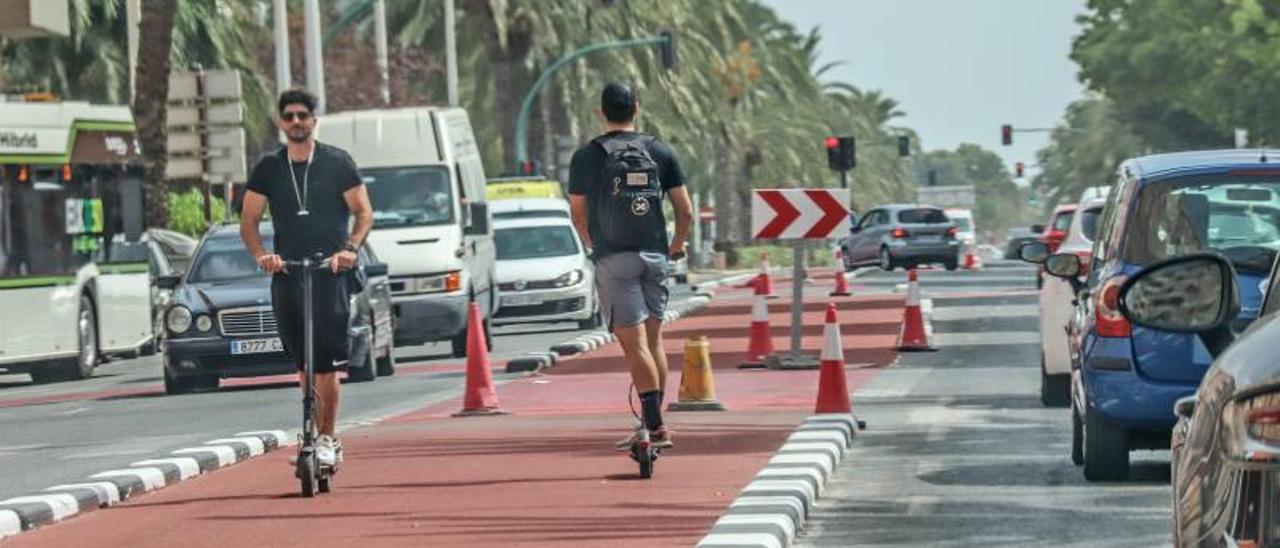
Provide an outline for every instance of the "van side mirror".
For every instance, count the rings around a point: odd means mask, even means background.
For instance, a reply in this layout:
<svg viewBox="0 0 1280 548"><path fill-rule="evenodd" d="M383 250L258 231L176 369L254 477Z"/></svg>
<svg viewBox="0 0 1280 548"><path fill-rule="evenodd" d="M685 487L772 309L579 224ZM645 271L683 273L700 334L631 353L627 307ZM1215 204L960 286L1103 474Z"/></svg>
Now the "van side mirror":
<svg viewBox="0 0 1280 548"><path fill-rule="evenodd" d="M367 276L374 277L387 276L389 273L389 266L385 263L372 263L364 266L363 268Z"/></svg>
<svg viewBox="0 0 1280 548"><path fill-rule="evenodd" d="M1045 231L1045 225L1040 224L1036 224L1031 226L1031 231L1035 234L1043 234Z"/></svg>
<svg viewBox="0 0 1280 548"><path fill-rule="evenodd" d="M1228 326L1239 312L1240 305L1235 271L1228 260L1220 255L1205 253L1178 257L1153 264L1130 279L1120 289L1118 308L1122 315L1137 325L1165 331L1188 333L1204 333Z"/></svg>
<svg viewBox="0 0 1280 548"><path fill-rule="evenodd" d="M472 202L467 204L469 208L469 217L467 220L467 224L464 229L464 235L487 235L489 231L490 220L488 202Z"/></svg>
<svg viewBox="0 0 1280 548"><path fill-rule="evenodd" d="M1064 279L1077 279L1081 274L1082 261L1079 256L1072 253L1061 253L1048 256L1043 262L1046 272L1053 276Z"/></svg>

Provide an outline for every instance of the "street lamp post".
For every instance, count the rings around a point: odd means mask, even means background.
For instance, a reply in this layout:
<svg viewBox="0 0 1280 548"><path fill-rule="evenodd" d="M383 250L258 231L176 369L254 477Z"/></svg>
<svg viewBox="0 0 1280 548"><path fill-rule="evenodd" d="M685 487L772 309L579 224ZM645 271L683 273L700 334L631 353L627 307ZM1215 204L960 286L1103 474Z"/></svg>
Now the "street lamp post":
<svg viewBox="0 0 1280 548"><path fill-rule="evenodd" d="M529 120L534 101L541 90L546 86L553 74L574 60L595 52L607 50L664 44L670 46L673 42L673 35L665 33L658 36L594 44L586 46L562 56L541 73L524 97L516 122L515 133L513 137L515 148L515 159L518 167L528 162L527 137Z"/></svg>

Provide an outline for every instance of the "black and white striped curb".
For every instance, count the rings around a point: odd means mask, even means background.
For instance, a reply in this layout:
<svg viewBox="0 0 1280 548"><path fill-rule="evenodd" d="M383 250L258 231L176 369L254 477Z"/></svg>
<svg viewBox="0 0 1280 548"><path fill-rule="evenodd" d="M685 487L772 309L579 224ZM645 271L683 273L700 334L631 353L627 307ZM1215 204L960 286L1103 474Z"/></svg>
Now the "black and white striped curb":
<svg viewBox="0 0 1280 548"><path fill-rule="evenodd" d="M558 353L551 351L546 352L531 352L526 355L508 360L505 367L505 373L511 373L537 371L554 365L558 357Z"/></svg>
<svg viewBox="0 0 1280 548"><path fill-rule="evenodd" d="M789 547L804 524L814 504L838 465L851 446L859 424L852 414L821 414L809 417L791 435L769 462L745 488L711 529L696 545L700 548L756 547L777 548Z"/></svg>
<svg viewBox="0 0 1280 548"><path fill-rule="evenodd" d="M105 471L91 476L82 482L65 484L50 487L41 492L0 501L0 539L43 525L59 521L80 513L115 504L141 494L175 484L200 474L228 466L288 445L287 433L280 431L254 431L238 433L231 437L212 440L202 445L173 451L169 456L132 463L128 468Z"/></svg>
<svg viewBox="0 0 1280 548"><path fill-rule="evenodd" d="M606 331L593 331L570 340L552 346L549 350L559 356L570 356L588 352L609 344L615 340L615 336L611 333ZM705 306L711 301L711 297L703 295L697 295L685 301L675 308L667 310L663 319L664 324L670 323L689 315Z"/></svg>

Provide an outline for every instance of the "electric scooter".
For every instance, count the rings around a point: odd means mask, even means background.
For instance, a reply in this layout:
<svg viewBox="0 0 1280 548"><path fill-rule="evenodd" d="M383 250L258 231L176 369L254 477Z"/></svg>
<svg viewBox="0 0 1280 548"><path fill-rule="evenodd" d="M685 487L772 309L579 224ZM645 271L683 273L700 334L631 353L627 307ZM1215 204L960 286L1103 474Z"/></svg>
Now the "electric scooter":
<svg viewBox="0 0 1280 548"><path fill-rule="evenodd" d="M330 259L325 259L319 254L312 258L307 258L300 261L285 261L286 268L297 268L303 278L304 305L303 309L304 323L304 352L303 423L295 468L295 476L300 480L302 497L311 498L316 492L325 493L330 492L332 476L337 472L337 466L322 466L317 459L315 446L318 436L315 420L315 373L313 365L314 351L313 291L312 282L313 271L330 268Z"/></svg>

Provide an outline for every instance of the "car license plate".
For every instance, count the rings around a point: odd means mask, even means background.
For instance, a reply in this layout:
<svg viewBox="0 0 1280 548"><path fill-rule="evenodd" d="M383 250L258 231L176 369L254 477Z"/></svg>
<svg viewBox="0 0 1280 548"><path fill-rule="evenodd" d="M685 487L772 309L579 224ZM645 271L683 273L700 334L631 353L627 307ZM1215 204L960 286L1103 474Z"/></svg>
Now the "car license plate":
<svg viewBox="0 0 1280 548"><path fill-rule="evenodd" d="M502 297L502 304L510 306L527 306L541 304L542 302L542 298L535 295L515 295L511 296L506 296Z"/></svg>
<svg viewBox="0 0 1280 548"><path fill-rule="evenodd" d="M231 340L231 350L232 355L283 352L284 350L281 340L277 338L265 339Z"/></svg>

